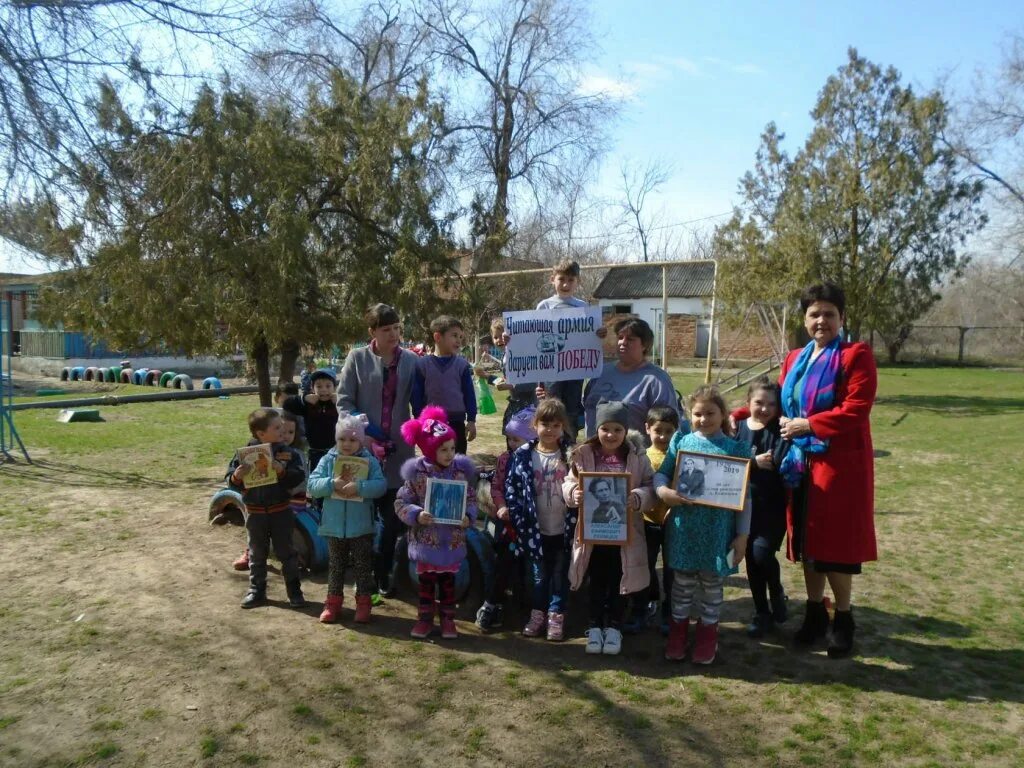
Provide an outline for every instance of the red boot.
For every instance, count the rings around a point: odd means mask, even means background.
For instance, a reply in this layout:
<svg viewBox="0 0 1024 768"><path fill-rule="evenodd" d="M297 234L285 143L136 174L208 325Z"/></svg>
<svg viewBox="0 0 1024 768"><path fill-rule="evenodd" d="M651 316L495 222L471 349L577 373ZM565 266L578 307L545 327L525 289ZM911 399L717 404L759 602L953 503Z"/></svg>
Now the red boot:
<svg viewBox="0 0 1024 768"><path fill-rule="evenodd" d="M233 569L237 571L248 571L250 566L249 559L249 552L248 547L239 558L235 560L232 564Z"/></svg>
<svg viewBox="0 0 1024 768"><path fill-rule="evenodd" d="M320 623L333 623L339 619L343 604L343 595L328 595L325 600L324 607L319 619Z"/></svg>
<svg viewBox="0 0 1024 768"><path fill-rule="evenodd" d="M417 621L414 625L410 633L411 637L418 639L425 639L432 633L434 625L434 613L432 609L429 613L421 611Z"/></svg>
<svg viewBox="0 0 1024 768"><path fill-rule="evenodd" d="M356 607L354 619L355 623L365 624L370 622L372 604L370 595L355 595Z"/></svg>
<svg viewBox="0 0 1024 768"><path fill-rule="evenodd" d="M666 659L671 660L683 660L687 654L688 644L689 618L679 621L673 618L670 623L669 634L664 653Z"/></svg>
<svg viewBox="0 0 1024 768"><path fill-rule="evenodd" d="M717 649L718 631L719 627L718 623L706 625L701 621L697 626L695 644L692 659L694 664L709 665L714 661L717 653Z"/></svg>

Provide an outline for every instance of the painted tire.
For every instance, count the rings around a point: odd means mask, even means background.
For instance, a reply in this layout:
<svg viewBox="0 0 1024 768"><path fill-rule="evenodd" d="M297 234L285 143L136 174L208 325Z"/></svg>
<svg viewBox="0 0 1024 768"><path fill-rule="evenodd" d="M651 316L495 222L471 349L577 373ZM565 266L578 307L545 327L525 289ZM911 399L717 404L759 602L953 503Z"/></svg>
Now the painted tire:
<svg viewBox="0 0 1024 768"><path fill-rule="evenodd" d="M120 381L121 367L119 366L113 366L107 369L108 376L106 377L106 381L116 383Z"/></svg>
<svg viewBox="0 0 1024 768"><path fill-rule="evenodd" d="M61 369L60 379L62 382L71 380L72 369L69 367L65 367Z"/></svg>
<svg viewBox="0 0 1024 768"><path fill-rule="evenodd" d="M169 382L173 380L177 376L176 372L171 371L169 372L164 372L160 377L158 386L162 388L166 388Z"/></svg>
<svg viewBox="0 0 1024 768"><path fill-rule="evenodd" d="M190 376L186 374L177 374L171 381L171 385L173 389L194 390L194 385Z"/></svg>
<svg viewBox="0 0 1024 768"><path fill-rule="evenodd" d="M214 495L210 503L208 521L212 524L221 525L225 524L244 525L246 508L242 496L236 491L229 489L223 489Z"/></svg>
<svg viewBox="0 0 1024 768"><path fill-rule="evenodd" d="M222 385L219 379L216 377L211 376L203 380L202 385L202 390L215 389L221 389Z"/></svg>
<svg viewBox="0 0 1024 768"><path fill-rule="evenodd" d="M79 381L83 380L85 373L85 368L80 366L71 369L71 376L70 381Z"/></svg>
<svg viewBox="0 0 1024 768"><path fill-rule="evenodd" d="M144 385L149 386L158 386L162 371L157 369L153 369L146 372L143 381Z"/></svg>
<svg viewBox="0 0 1024 768"><path fill-rule="evenodd" d="M86 367L84 374L84 381L102 381L102 370L94 366Z"/></svg>
<svg viewBox="0 0 1024 768"><path fill-rule="evenodd" d="M119 378L120 383L129 384L133 383L134 379L134 370L129 367L127 368L122 368L120 373Z"/></svg>
<svg viewBox="0 0 1024 768"><path fill-rule="evenodd" d="M145 367L134 371L132 383L138 385L143 385L145 377L148 371Z"/></svg>
<svg viewBox="0 0 1024 768"><path fill-rule="evenodd" d="M292 536L293 546L297 553L300 567L307 569L312 572L320 572L327 568L329 558L327 541L318 534L319 522L319 513L312 505L294 516L295 523Z"/></svg>

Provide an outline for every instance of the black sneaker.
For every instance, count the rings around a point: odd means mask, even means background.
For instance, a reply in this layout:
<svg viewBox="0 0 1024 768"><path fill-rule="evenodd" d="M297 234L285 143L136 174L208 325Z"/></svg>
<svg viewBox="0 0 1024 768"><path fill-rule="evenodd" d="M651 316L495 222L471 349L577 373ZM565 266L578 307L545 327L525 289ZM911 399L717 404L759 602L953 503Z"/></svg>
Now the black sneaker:
<svg viewBox="0 0 1024 768"><path fill-rule="evenodd" d="M503 608L499 605L492 605L485 602L477 612L475 624L482 632L487 633L497 630L503 626Z"/></svg>
<svg viewBox="0 0 1024 768"><path fill-rule="evenodd" d="M747 636L751 638L762 638L774 628L774 621L772 615L768 613L756 613L747 628Z"/></svg>
<svg viewBox="0 0 1024 768"><path fill-rule="evenodd" d="M305 607L307 604L301 589L301 585L299 581L287 583L286 588L289 606L296 609Z"/></svg>
<svg viewBox="0 0 1024 768"><path fill-rule="evenodd" d="M260 606L265 605L267 601L265 590L254 588L250 588L240 604L242 608L249 609Z"/></svg>

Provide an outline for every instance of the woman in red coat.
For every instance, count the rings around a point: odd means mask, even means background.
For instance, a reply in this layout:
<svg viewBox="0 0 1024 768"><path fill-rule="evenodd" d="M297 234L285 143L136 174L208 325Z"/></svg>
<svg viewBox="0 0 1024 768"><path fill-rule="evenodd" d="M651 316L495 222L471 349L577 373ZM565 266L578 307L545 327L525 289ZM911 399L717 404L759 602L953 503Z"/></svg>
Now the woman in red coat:
<svg viewBox="0 0 1024 768"><path fill-rule="evenodd" d="M789 558L803 563L808 602L803 624L793 639L798 645L811 646L828 635L828 656L843 657L851 653L855 628L851 607L852 579L863 563L877 559L873 514L874 485L872 444L869 419L877 387L877 374L872 351L864 342L843 343L840 334L845 317L845 297L840 287L827 283L806 289L800 301L805 327L812 340L804 349L791 351L782 368L782 404L781 434L794 445L779 469L788 485L794 488L787 515ZM826 581L834 593L836 611L830 634L828 614L823 601Z"/></svg>

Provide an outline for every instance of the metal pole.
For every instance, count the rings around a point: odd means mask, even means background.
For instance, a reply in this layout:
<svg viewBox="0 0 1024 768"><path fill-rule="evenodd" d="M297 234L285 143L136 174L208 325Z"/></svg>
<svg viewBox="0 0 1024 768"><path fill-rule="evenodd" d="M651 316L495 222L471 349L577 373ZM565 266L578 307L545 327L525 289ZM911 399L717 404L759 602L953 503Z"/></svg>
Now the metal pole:
<svg viewBox="0 0 1024 768"><path fill-rule="evenodd" d="M662 264L662 312L661 335L661 366L667 370L667 331L668 309L667 267L667 264Z"/></svg>
<svg viewBox="0 0 1024 768"><path fill-rule="evenodd" d="M717 289L717 274L718 264L716 259L714 271L710 321L704 383L710 384L712 361L712 352L715 334L715 320Z"/></svg>

